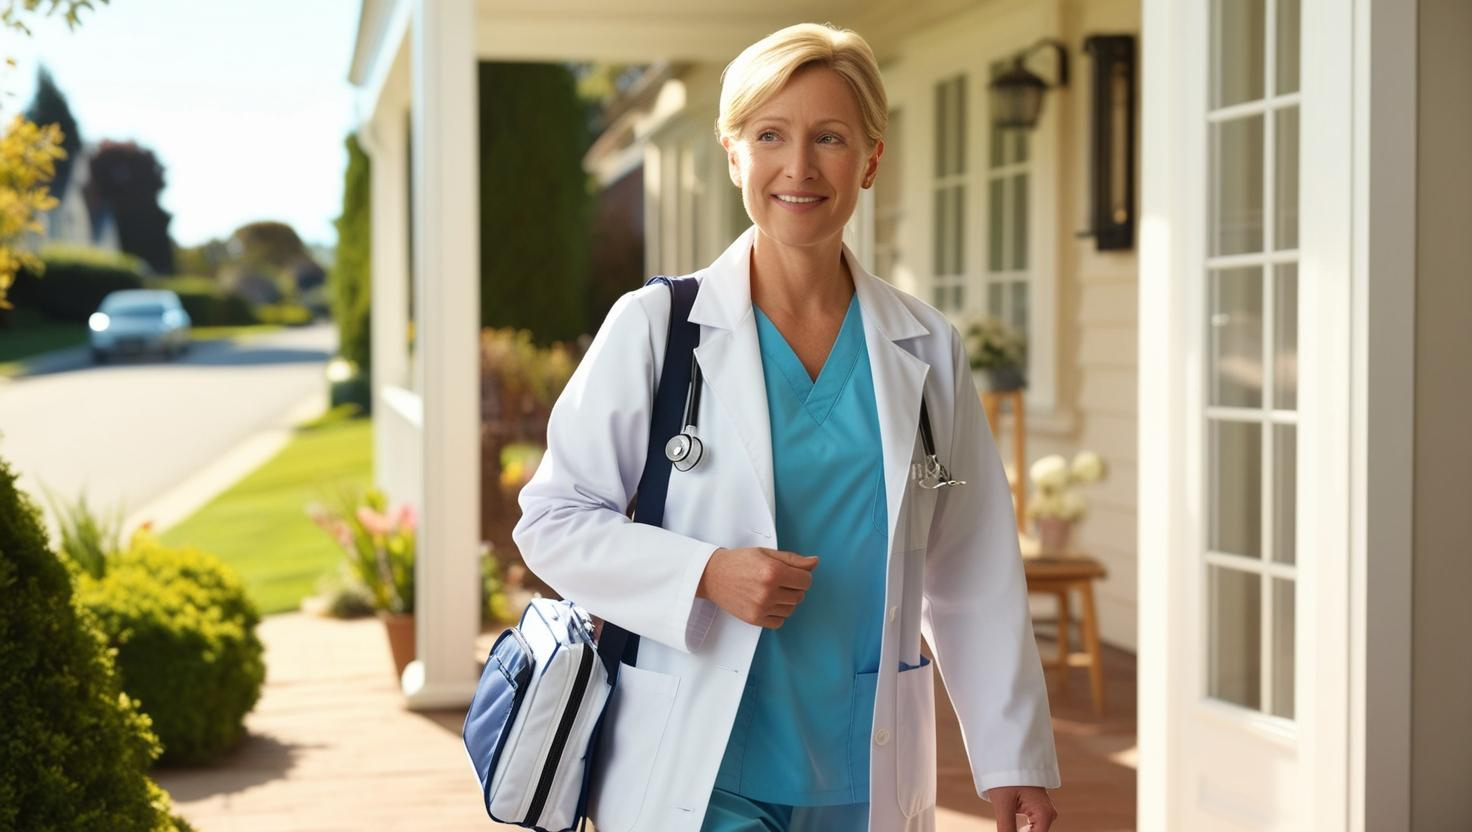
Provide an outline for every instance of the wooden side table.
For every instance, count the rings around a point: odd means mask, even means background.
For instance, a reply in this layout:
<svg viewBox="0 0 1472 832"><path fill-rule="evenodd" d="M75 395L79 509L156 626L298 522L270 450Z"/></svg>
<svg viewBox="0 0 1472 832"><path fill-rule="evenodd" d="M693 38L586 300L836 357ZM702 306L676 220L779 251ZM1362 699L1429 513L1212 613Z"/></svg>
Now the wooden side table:
<svg viewBox="0 0 1472 832"><path fill-rule="evenodd" d="M1057 677L1060 690L1067 692L1069 669L1074 666L1086 666L1089 670L1095 715L1104 715L1103 666L1093 588L1093 581L1107 577L1107 570L1099 561L1084 553L1074 550L1061 553L1040 554L1035 540L1024 537L1022 541L1026 579L1029 593L1055 596L1058 602L1058 646L1052 665ZM1071 614L1070 593L1075 590L1080 593L1082 600L1082 617L1080 627L1084 650L1076 653L1071 648Z"/></svg>

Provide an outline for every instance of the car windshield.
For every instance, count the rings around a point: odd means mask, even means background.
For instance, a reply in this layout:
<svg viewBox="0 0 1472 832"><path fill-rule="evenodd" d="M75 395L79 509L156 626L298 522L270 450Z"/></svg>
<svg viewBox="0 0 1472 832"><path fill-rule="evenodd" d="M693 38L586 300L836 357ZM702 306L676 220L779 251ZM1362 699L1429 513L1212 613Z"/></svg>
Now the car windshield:
<svg viewBox="0 0 1472 832"><path fill-rule="evenodd" d="M160 304L148 303L150 304L132 304L115 308L107 311L108 316L122 318L157 318L162 317L166 308Z"/></svg>

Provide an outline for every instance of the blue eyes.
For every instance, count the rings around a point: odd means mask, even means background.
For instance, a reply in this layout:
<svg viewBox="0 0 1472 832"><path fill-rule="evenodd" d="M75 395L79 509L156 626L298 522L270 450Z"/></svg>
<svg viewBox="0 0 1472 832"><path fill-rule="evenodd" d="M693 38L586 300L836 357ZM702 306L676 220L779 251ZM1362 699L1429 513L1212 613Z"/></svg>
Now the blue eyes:
<svg viewBox="0 0 1472 832"><path fill-rule="evenodd" d="M771 130L763 130L757 134L755 138L758 143L770 143L778 138L779 134L775 131ZM842 143L842 137L831 133L827 133L818 137L817 142L827 144L838 144Z"/></svg>

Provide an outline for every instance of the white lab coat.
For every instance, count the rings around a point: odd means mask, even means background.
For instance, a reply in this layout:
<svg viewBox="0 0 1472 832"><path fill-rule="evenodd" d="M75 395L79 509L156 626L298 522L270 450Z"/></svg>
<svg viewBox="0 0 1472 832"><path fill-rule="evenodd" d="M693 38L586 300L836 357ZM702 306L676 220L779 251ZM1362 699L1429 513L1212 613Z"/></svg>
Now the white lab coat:
<svg viewBox="0 0 1472 832"><path fill-rule="evenodd" d="M748 277L754 227L737 239L699 278L691 319L702 326L697 356L706 379L698 421L706 456L689 472L671 471L663 528L634 523L624 514L644 467L653 394L661 371L670 305L669 290L658 283L619 298L550 415L547 454L519 497L523 515L513 535L529 568L564 596L642 636L636 667L625 666L605 719L606 754L594 776L589 814L600 832L699 832L761 630L694 594L709 557L717 547L777 546L769 417ZM936 757L933 668L939 666L957 712L977 792L1004 785L1060 785L1041 664L1032 631L1010 492L957 332L941 313L866 272L845 246L862 312L882 440L889 532L886 614L871 735L870 832L925 832L934 828ZM940 459L964 485L933 491L915 486L911 464L922 458L917 422L923 386ZM937 661L898 673L901 663L919 666L922 633Z"/></svg>

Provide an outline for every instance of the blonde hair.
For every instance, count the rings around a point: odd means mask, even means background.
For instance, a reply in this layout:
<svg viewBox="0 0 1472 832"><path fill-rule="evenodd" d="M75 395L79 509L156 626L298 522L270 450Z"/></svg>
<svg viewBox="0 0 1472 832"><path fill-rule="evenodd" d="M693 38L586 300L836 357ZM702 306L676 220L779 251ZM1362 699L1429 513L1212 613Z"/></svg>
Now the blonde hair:
<svg viewBox="0 0 1472 832"><path fill-rule="evenodd" d="M756 110L777 94L799 70L815 65L825 67L838 73L854 91L859 104L863 130L871 147L882 138L888 122L887 99L875 57L868 43L858 33L826 24L803 23L781 29L748 46L723 71L719 113L716 123L716 133L719 139L737 135Z"/></svg>

